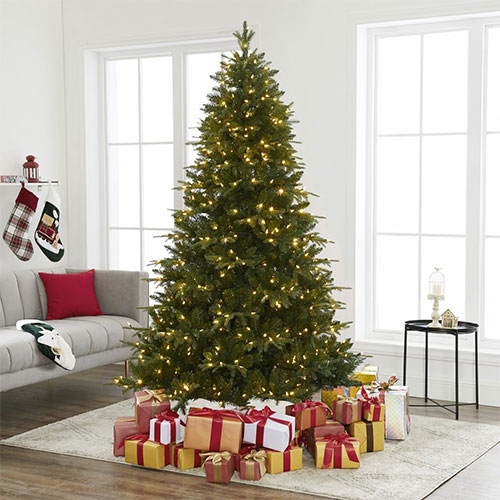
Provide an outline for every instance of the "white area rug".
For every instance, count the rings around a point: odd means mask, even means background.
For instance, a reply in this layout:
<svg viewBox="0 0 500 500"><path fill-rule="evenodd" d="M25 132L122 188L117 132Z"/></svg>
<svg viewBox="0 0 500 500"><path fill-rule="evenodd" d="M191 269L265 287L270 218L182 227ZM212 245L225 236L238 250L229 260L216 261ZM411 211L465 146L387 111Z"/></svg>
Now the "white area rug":
<svg viewBox="0 0 500 500"><path fill-rule="evenodd" d="M305 449L302 470L273 475L267 473L260 482L248 481L252 485L312 494L330 498L346 500L411 500L422 499L444 482L464 468L500 441L500 427L483 424L474 424L447 419L413 416L411 432L407 441L386 441L384 451L361 455L361 467L356 470L326 469L315 469L312 458ZM124 463L123 457L113 457L113 424L115 416L125 416L133 414L133 400L127 400L104 408L92 411L29 431L0 442L12 446L113 462ZM199 469L180 471L172 466L167 466L164 470L203 476L205 472ZM193 401L193 406L210 406L205 400ZM232 482L245 482L235 473ZM270 404L275 409L279 408Z"/></svg>

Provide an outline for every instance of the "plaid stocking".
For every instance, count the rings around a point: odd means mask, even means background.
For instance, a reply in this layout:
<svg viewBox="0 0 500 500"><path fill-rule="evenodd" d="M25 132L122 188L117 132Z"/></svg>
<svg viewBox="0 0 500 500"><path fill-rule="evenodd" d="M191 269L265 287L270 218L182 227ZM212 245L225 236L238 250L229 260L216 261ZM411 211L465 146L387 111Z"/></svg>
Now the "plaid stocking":
<svg viewBox="0 0 500 500"><path fill-rule="evenodd" d="M23 185L16 199L15 205L3 234L3 238L6 243L13 252L20 260L25 261L31 259L34 250L31 242L28 237L28 232L31 219L37 207L38 197L27 189Z"/></svg>

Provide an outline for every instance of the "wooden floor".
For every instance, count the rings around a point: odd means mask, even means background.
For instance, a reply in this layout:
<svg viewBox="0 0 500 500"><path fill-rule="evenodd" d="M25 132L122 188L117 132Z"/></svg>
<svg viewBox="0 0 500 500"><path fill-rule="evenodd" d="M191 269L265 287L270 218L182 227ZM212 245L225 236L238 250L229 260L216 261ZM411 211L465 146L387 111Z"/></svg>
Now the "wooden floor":
<svg viewBox="0 0 500 500"><path fill-rule="evenodd" d="M0 446L0 499L16 499L21 498L41 500L58 497L64 500L83 499L135 499L161 498L193 500L207 498L226 500L242 497L248 500L292 500L318 497L238 484L221 485L209 484L197 477L146 469L128 467L118 464L35 451L5 446ZM115 385L104 385L122 371L122 367L116 364L103 367L41 383L0 394L0 440L44 425L129 398L131 394L123 395ZM498 466L500 462L500 444L442 486L428 498L433 500L458 499L492 500L500 497ZM500 408L482 407L478 411L473 407L463 407L460 420L500 425ZM454 418L451 414L439 409L412 408L414 414Z"/></svg>

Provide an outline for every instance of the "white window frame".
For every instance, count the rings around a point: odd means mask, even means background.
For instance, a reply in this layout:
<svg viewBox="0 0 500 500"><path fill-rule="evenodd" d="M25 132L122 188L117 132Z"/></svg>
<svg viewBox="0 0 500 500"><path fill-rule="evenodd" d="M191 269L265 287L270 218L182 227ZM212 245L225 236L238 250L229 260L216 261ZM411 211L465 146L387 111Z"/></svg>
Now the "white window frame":
<svg viewBox="0 0 500 500"><path fill-rule="evenodd" d="M375 96L376 57L375 48L378 37L422 34L461 30L469 30L468 109L467 125L466 216L465 245L466 263L465 285L466 291L466 320L479 322L481 347L497 351L500 347L500 340L487 338L481 327L484 323L484 261L485 235L484 212L485 168L484 147L486 135L486 120L484 110L486 95L486 65L487 51L485 35L487 28L500 25L500 12L482 15L458 16L451 18L358 25L357 72L357 123L356 198L356 224L355 309L356 340L391 342L400 343L404 325L397 331L375 329L375 242L376 234L374 228L376 203L374 190L375 168L376 107ZM420 269L421 255L421 240L424 235L419 227L418 237L419 241L418 265L419 287L418 301L422 295L420 288L428 284L422 282ZM422 99L420 109L420 134L404 134L418 137L421 144L423 136L447 134L422 134ZM438 339L438 344L447 345L446 339ZM467 336L464 342L472 343L472 336ZM453 237L453 235L431 234L437 236Z"/></svg>
<svg viewBox="0 0 500 500"><path fill-rule="evenodd" d="M101 233L101 255L106 269L110 266L109 243L110 231L114 229L138 229L140 234L140 253L141 271L143 266L144 240L143 235L147 230L169 231L173 228L164 227L160 228L147 227L143 225L143 202L144 196L142 182L142 146L153 144L172 144L174 172L173 187L177 187L184 178L184 171L187 161L188 130L187 125L187 102L186 87L187 83L186 60L188 55L200 53L225 52L237 49L237 44L233 37L226 37L213 40L184 41L180 43L168 43L153 47L112 49L98 52L99 100L99 161L103 168L99 169L101 173L100 182L102 186L101 193L101 214L103 222ZM112 143L108 141L107 114L106 63L111 60L130 59L138 59L139 69L141 58L168 56L172 57L173 101L173 139L169 141L152 142L142 141L141 131L142 127L141 121L140 76L138 89L139 95L139 134L138 141L131 143ZM139 200L141 213L138 227L119 227L111 226L109 222L108 203L108 148L112 145L139 145L139 169L140 189ZM183 209L183 193L177 189L174 193L174 209Z"/></svg>

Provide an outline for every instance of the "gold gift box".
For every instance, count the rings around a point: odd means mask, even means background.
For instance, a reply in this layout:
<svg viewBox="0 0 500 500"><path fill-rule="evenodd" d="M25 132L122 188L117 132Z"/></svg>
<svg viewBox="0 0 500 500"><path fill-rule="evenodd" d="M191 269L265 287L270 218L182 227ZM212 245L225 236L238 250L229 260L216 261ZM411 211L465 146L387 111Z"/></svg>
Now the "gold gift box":
<svg viewBox="0 0 500 500"><path fill-rule="evenodd" d="M185 470L194 468L201 467L202 463L202 460L200 456L201 450L195 449L184 448L183 443L177 444L171 444L170 459L170 464L181 470Z"/></svg>
<svg viewBox="0 0 500 500"><path fill-rule="evenodd" d="M269 473L273 474L296 470L302 469L302 465L303 451L301 447L295 446L290 446L286 451L280 452L271 450L267 450L267 468Z"/></svg>
<svg viewBox="0 0 500 500"><path fill-rule="evenodd" d="M344 445L342 445L341 468L345 468L352 469L360 467L359 459L360 455L360 449L359 440L353 438L351 442L354 448L358 461L358 462L351 460L348 455L346 449ZM316 440L315 447L315 462L316 468L323 468L323 464L327 441ZM331 462L327 468L334 468L335 459L333 455Z"/></svg>
<svg viewBox="0 0 500 500"><path fill-rule="evenodd" d="M381 421L382 423L385 419L385 405L381 403L379 407L380 411L378 415L378 418L375 420L375 412L377 405L373 404L367 405L369 404L364 404L363 407L363 419L367 421Z"/></svg>
<svg viewBox="0 0 500 500"><path fill-rule="evenodd" d="M228 451L232 453L238 453L240 449L242 441L243 427L242 421L227 417L223 417L222 422L222 431L219 450L211 450L210 444L211 438L213 417L207 416L199 416L188 414L187 418L184 442L184 447L206 451Z"/></svg>
<svg viewBox="0 0 500 500"><path fill-rule="evenodd" d="M378 376L378 366L365 366L361 371L355 372L351 374L351 380L358 381L365 385L368 385L377 380Z"/></svg>
<svg viewBox="0 0 500 500"><path fill-rule="evenodd" d="M147 441L142 444L143 454L143 463L139 463L138 456L138 452L139 440L125 440L125 462L137 465L142 465L146 467L158 469L165 467L165 445L160 444L152 441Z"/></svg>
<svg viewBox="0 0 500 500"><path fill-rule="evenodd" d="M348 430L349 436L359 439L360 453L380 451L384 450L384 440L385 428L383 421L376 421L374 422L356 422L349 425Z"/></svg>

